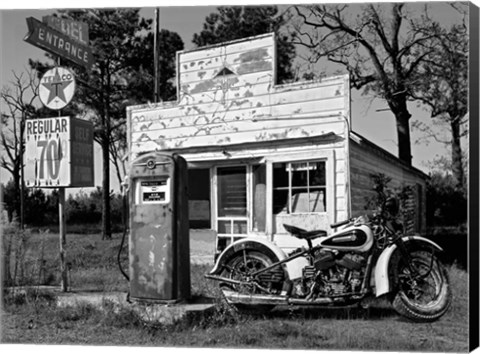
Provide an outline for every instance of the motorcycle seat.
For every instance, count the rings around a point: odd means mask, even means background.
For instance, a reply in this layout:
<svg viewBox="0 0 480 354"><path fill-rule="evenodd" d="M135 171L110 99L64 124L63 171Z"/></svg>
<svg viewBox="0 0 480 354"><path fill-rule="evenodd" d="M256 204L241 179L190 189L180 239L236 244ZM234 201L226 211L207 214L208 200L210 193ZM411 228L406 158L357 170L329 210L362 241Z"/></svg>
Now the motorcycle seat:
<svg viewBox="0 0 480 354"><path fill-rule="evenodd" d="M300 239L311 240L319 237L323 237L327 236L327 232L324 230L316 230L308 231L291 225L283 224L284 227L286 231L290 233L291 235Z"/></svg>

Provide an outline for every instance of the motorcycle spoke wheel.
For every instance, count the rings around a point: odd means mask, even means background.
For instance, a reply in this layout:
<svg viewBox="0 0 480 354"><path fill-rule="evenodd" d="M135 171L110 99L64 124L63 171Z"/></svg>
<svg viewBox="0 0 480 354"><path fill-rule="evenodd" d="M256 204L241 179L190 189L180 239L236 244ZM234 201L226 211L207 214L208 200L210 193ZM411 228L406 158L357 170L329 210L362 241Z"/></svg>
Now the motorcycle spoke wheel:
<svg viewBox="0 0 480 354"><path fill-rule="evenodd" d="M411 253L411 261L408 265L404 260L400 260L397 267L397 277L399 285L398 290L393 302L393 306L398 313L412 320L422 322L434 321L440 317L448 310L451 300L451 291L447 274L444 268L438 261L434 255L428 252L417 251Z"/></svg>
<svg viewBox="0 0 480 354"><path fill-rule="evenodd" d="M419 263L416 258L414 266L416 274L412 274L408 268L404 268L405 272L404 276L400 276L402 283L402 288L407 297L418 304L425 306L434 301L439 295L441 291L442 280L438 272L430 270L430 264L427 265L422 262ZM432 265L433 268L436 265Z"/></svg>
<svg viewBox="0 0 480 354"><path fill-rule="evenodd" d="M254 284L256 284L272 293L276 292L279 286L281 287L281 282L276 282L260 281L252 277L252 274L273 264L273 261L268 257L262 253L248 250L243 250L229 261L224 268L224 276L233 280L244 282L244 284L237 284L233 285L235 290L241 293L256 293L261 292L259 287Z"/></svg>

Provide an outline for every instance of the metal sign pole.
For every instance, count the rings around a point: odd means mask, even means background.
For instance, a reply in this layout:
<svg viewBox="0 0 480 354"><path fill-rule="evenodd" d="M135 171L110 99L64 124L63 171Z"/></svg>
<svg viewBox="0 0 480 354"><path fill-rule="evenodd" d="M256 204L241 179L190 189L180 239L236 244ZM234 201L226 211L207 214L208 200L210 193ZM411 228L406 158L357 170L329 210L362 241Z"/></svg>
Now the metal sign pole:
<svg viewBox="0 0 480 354"><path fill-rule="evenodd" d="M62 279L62 288L63 292L68 292L68 277L66 263L66 229L65 206L65 188L60 186L59 191L59 232L60 260L60 264Z"/></svg>
<svg viewBox="0 0 480 354"><path fill-rule="evenodd" d="M60 265L62 280L62 291L67 293L68 289L68 270L66 264L66 228L65 205L65 187L60 187L59 190L59 245L60 261ZM61 64L61 60L59 56L56 63L59 67ZM61 117L61 110L58 110L58 117Z"/></svg>
<svg viewBox="0 0 480 354"><path fill-rule="evenodd" d="M160 24L159 9L158 6L155 10L155 20L154 39L154 101L155 103L160 101L159 82L160 69L159 66L159 46Z"/></svg>

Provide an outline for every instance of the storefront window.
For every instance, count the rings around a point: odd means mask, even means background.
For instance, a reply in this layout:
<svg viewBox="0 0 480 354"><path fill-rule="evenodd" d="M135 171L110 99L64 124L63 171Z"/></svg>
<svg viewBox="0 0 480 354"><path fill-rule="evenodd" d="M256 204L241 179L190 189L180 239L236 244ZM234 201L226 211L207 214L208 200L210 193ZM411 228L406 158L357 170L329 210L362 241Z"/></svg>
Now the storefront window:
<svg viewBox="0 0 480 354"><path fill-rule="evenodd" d="M314 213L326 211L326 186L325 161L311 161L309 162L298 162L278 163L273 165L273 210L274 214L285 213L289 214L294 213Z"/></svg>
<svg viewBox="0 0 480 354"><path fill-rule="evenodd" d="M217 226L218 233L217 244L217 250L221 251L232 242L241 237L245 237L248 232L247 201L247 166L230 166L228 167L217 167L217 199L218 203Z"/></svg>
<svg viewBox="0 0 480 354"><path fill-rule="evenodd" d="M246 166L239 166L237 167L232 167L218 168L217 172L218 180L218 216L222 217L225 216L247 216L247 201L246 178Z"/></svg>

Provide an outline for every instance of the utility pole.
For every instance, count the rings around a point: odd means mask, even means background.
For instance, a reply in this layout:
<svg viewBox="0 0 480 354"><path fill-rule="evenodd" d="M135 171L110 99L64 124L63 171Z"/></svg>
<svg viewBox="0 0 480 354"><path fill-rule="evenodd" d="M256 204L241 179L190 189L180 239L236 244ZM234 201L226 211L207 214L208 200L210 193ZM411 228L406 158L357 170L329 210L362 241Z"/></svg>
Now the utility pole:
<svg viewBox="0 0 480 354"><path fill-rule="evenodd" d="M20 184L20 226L22 231L24 228L24 221L25 223L24 216L25 212L24 192L25 188L24 181L24 142L25 120L25 113L26 112L22 111L20 126L20 171L21 175Z"/></svg>
<svg viewBox="0 0 480 354"><path fill-rule="evenodd" d="M159 83L160 72L159 65L159 44L160 24L159 9L158 6L155 10L155 18L154 23L155 21L154 38L154 102L160 102Z"/></svg>

